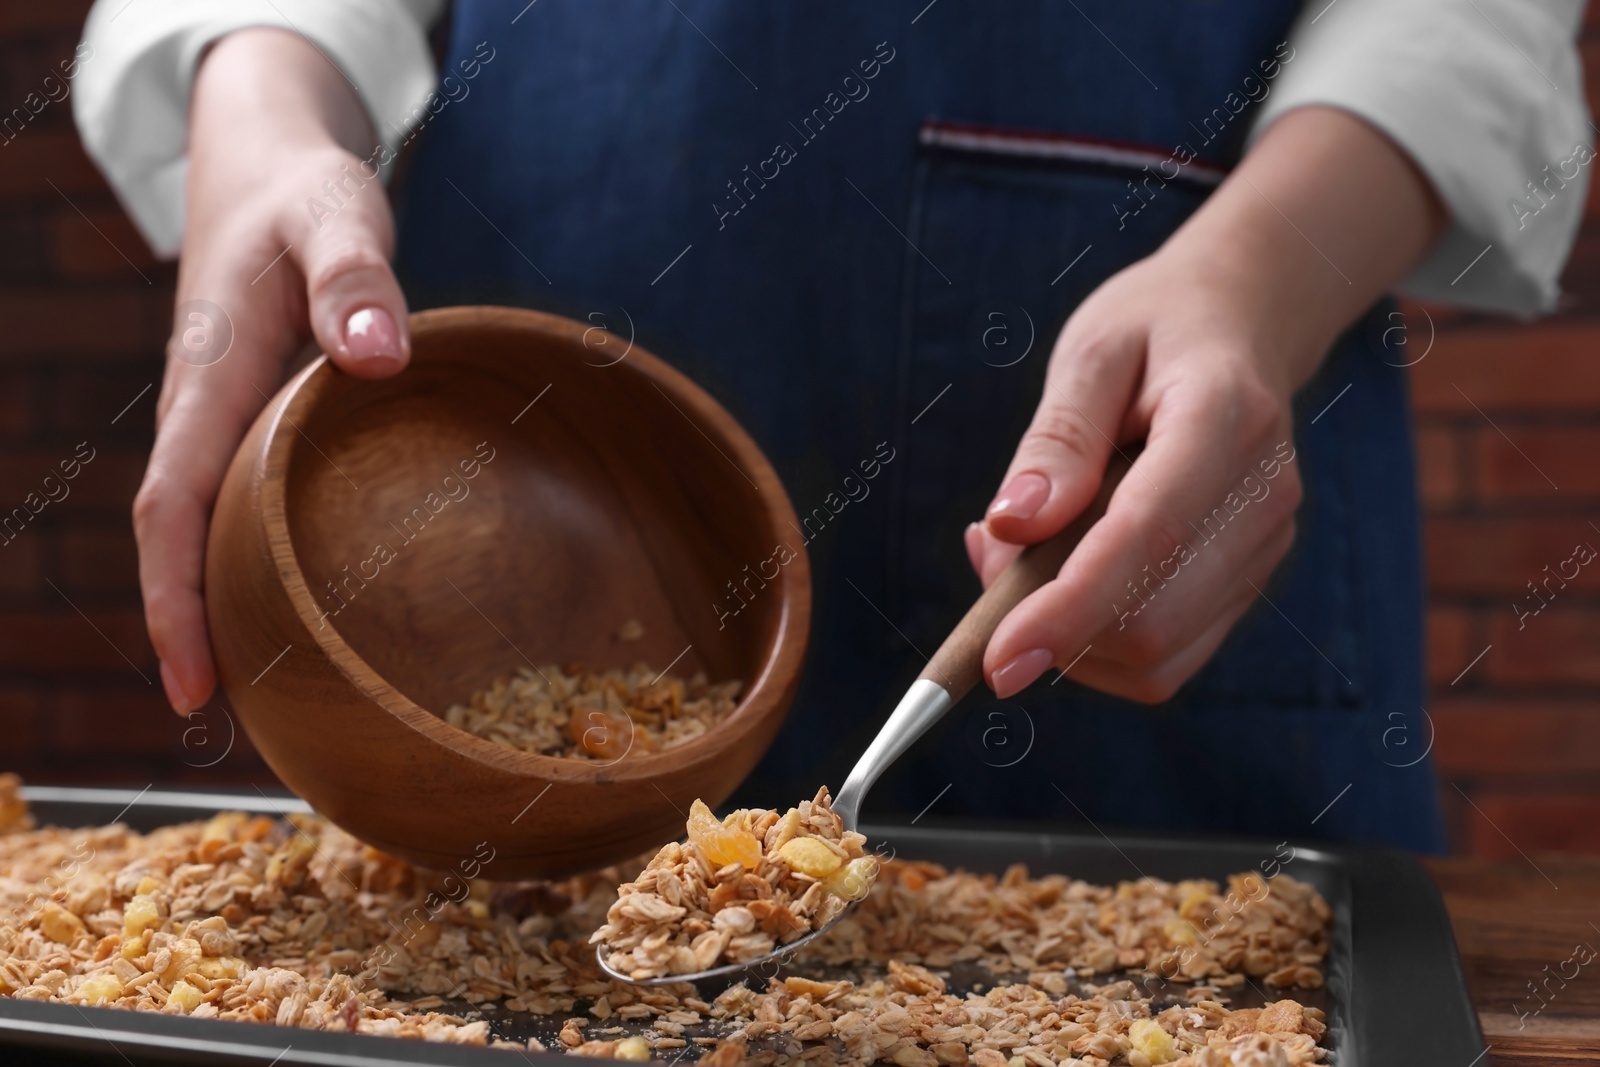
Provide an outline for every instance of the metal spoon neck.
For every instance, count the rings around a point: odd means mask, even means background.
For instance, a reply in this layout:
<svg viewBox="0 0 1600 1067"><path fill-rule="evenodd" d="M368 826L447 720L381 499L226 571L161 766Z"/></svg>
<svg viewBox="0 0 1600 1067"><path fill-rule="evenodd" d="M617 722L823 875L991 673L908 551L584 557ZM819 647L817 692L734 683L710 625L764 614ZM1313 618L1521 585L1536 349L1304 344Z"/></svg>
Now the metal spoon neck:
<svg viewBox="0 0 1600 1067"><path fill-rule="evenodd" d="M924 733L950 710L954 703L950 693L938 683L925 679L918 679L911 686L852 770L833 802L833 809L842 819L846 828L854 830L859 824L860 810L866 795L881 774L918 740Z"/></svg>

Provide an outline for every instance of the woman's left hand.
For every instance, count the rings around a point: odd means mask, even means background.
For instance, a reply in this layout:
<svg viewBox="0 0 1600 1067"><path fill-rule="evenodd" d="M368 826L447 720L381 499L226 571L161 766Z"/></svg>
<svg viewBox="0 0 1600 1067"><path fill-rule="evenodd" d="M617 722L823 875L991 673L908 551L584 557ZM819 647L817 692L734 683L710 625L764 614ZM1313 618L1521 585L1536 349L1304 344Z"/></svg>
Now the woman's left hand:
<svg viewBox="0 0 1600 1067"><path fill-rule="evenodd" d="M1096 497L1111 454L1143 439L1144 449L1057 577L1027 598L1003 620L986 650L984 673L998 696L1010 697L1053 666L1069 669L1074 681L1149 704L1167 699L1205 663L1261 592L1293 541L1301 484L1293 444L1291 400L1339 333L1421 258L1445 227L1444 211L1426 180L1386 136L1347 112L1314 107L1292 111L1274 123L1236 172L1158 252L1107 280L1073 313L1056 342L1039 407L987 516L967 530L968 555L987 585L1021 548L1058 533Z"/></svg>

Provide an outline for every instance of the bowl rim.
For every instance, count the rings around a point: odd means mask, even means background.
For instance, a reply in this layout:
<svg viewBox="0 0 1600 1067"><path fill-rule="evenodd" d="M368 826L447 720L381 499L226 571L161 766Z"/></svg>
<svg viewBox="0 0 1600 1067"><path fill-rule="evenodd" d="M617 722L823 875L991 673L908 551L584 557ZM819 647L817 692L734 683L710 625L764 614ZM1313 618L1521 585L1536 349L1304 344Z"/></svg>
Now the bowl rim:
<svg viewBox="0 0 1600 1067"><path fill-rule="evenodd" d="M551 783L581 784L651 780L718 756L745 741L765 723L762 711L783 703L785 689L796 687L809 639L811 592L809 559L803 543L775 582L778 619L753 680L748 681L734 710L702 735L670 748L601 762L529 752L500 745L452 725L420 705L389 682L350 645L332 622L324 625L297 555L288 522L286 502L289 464L305 424L339 372L324 353L288 381L269 404L268 422L259 459L262 465L261 518L280 583L300 623L323 654L362 697L439 746L500 772ZM726 409L692 380L635 342L617 366L632 364L620 373L642 375L691 418L717 449L730 449L736 468L749 473L761 500L769 533L776 534L782 524L796 525L796 514L780 479L756 443ZM413 312L409 319L415 359L416 339L453 330L490 329L522 331L567 346L578 344L593 325L530 309L483 305L466 305Z"/></svg>

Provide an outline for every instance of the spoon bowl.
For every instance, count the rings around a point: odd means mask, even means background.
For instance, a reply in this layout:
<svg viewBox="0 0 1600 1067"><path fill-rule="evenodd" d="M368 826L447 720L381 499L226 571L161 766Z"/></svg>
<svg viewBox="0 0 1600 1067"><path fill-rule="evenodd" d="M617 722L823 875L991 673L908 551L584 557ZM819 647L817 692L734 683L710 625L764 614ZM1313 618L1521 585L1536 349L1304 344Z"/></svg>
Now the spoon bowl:
<svg viewBox="0 0 1600 1067"><path fill-rule="evenodd" d="M823 936L855 909L860 902L852 901L826 925L805 935L753 961L731 963L687 975L669 975L646 979L634 979L612 968L605 959L604 946L597 946L596 959L603 971L612 978L637 986L663 986L686 982L695 983L717 978L736 979L763 968L773 968L792 956L809 943Z"/></svg>

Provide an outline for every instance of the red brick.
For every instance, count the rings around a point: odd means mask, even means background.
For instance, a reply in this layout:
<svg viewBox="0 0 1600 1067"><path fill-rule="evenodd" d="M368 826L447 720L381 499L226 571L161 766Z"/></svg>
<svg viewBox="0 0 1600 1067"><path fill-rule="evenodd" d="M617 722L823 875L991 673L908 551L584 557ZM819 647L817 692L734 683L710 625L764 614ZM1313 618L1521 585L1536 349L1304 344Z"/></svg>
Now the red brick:
<svg viewBox="0 0 1600 1067"><path fill-rule="evenodd" d="M43 265L49 262L47 230L43 219L31 212L0 210L0 285L32 285L38 283ZM0 150L0 162L4 151ZM8 205L0 205L1 210Z"/></svg>
<svg viewBox="0 0 1600 1067"><path fill-rule="evenodd" d="M163 761L146 755L99 752L87 754L73 753L62 755L46 753L37 758L16 765L24 780L42 784L87 786L138 790L148 785L165 781Z"/></svg>
<svg viewBox="0 0 1600 1067"><path fill-rule="evenodd" d="M16 3L0 5L0 34L17 35L22 33L55 30L80 32L85 22L93 0L52 0L48 3Z"/></svg>
<svg viewBox="0 0 1600 1067"><path fill-rule="evenodd" d="M124 527L104 529L69 527L60 533L58 548L63 589L71 596L81 591L97 593L120 592L137 595L139 588L137 547L130 523Z"/></svg>
<svg viewBox="0 0 1600 1067"><path fill-rule="evenodd" d="M1503 598L1505 618L1514 619L1510 603L1529 594L1525 583L1544 580L1547 565L1553 574L1581 541L1600 547L1600 535L1588 523L1600 524L1600 515L1566 518L1536 518L1438 517L1427 520L1424 533L1429 587L1433 593L1493 596ZM1600 559L1582 568L1565 593L1600 594ZM1534 608L1537 602L1529 601L1527 607Z"/></svg>
<svg viewBox="0 0 1600 1067"><path fill-rule="evenodd" d="M1418 426L1416 434L1417 457L1420 493L1424 506L1431 509L1447 509L1454 506L1461 500L1463 493L1458 435L1447 426Z"/></svg>
<svg viewBox="0 0 1600 1067"><path fill-rule="evenodd" d="M1491 418L1505 412L1580 411L1588 414L1600 408L1600 324L1561 322L1531 327L1495 327L1441 331L1433 350L1412 369L1414 408L1421 413L1475 415L1474 404Z"/></svg>
<svg viewBox="0 0 1600 1067"><path fill-rule="evenodd" d="M0 145L0 200L28 196L53 200L51 207L68 204L63 195L86 211L110 200L110 191L99 171L84 151L75 130L70 127L50 128L35 120L10 141ZM69 100L48 107L68 109Z"/></svg>
<svg viewBox="0 0 1600 1067"><path fill-rule="evenodd" d="M52 407L53 426L60 428L57 433L70 433L73 427L100 426L104 433L116 435L120 441L135 442L146 453L154 436L155 411L162 380L162 367L159 357L152 357L147 364L135 363L107 367L84 363L73 369L71 362L56 379Z"/></svg>
<svg viewBox="0 0 1600 1067"><path fill-rule="evenodd" d="M54 703L52 752L91 765L108 753L125 758L129 753L147 757L149 772L165 783L179 781L225 783L231 780L267 785L275 782L235 716L223 703L214 700L208 707L187 717L176 716L159 691L140 688L99 690L75 688L59 692Z"/></svg>
<svg viewBox="0 0 1600 1067"><path fill-rule="evenodd" d="M1481 666L1487 668L1487 677L1492 684L1532 687L1600 686L1600 611L1551 606L1537 616L1522 619L1522 629L1510 608L1491 616L1489 634L1493 647Z"/></svg>
<svg viewBox="0 0 1600 1067"><path fill-rule="evenodd" d="M51 233L52 258L57 271L65 277L132 279L151 278L162 269L132 222L123 212L114 208L93 209L81 214L64 204L52 220Z"/></svg>
<svg viewBox="0 0 1600 1067"><path fill-rule="evenodd" d="M1439 770L1449 778L1492 778L1498 776L1536 776L1561 773L1600 774L1600 702L1572 702L1439 699L1431 709L1436 735L1434 753Z"/></svg>
<svg viewBox="0 0 1600 1067"><path fill-rule="evenodd" d="M30 529L44 518L93 512L127 514L143 475L148 457L141 451L114 451L107 447L97 447L92 439L87 443L95 450L89 464L80 464L77 476L69 481L62 481L59 463L73 459L76 454L76 445L64 445L49 451L37 448L0 456L0 519L11 516L17 507L23 507L28 494L38 492L43 499L44 477L53 475L68 493L61 500L48 502L24 530Z"/></svg>
<svg viewBox="0 0 1600 1067"><path fill-rule="evenodd" d="M158 683L149 687L140 686L137 690L67 690L56 693L54 713L54 747L56 751L83 754L102 752L134 753L171 756L180 763L184 752L182 736L187 724L167 704Z"/></svg>
<svg viewBox="0 0 1600 1067"><path fill-rule="evenodd" d="M1502 425L1510 439L1485 427L1473 443L1480 497L1494 503L1516 501L1550 503L1558 490L1564 503L1578 496L1600 496L1600 427L1550 428Z"/></svg>
<svg viewBox="0 0 1600 1067"><path fill-rule="evenodd" d="M1468 851L1473 855L1485 858L1520 860L1557 852L1600 853L1600 797L1577 795L1524 795L1505 793L1487 793L1471 797L1476 809L1469 808L1464 817Z"/></svg>
<svg viewBox="0 0 1600 1067"><path fill-rule="evenodd" d="M47 536L43 530L25 530L21 535L10 541L0 540L0 593L11 595L34 593L48 588L41 579Z"/></svg>
<svg viewBox="0 0 1600 1067"><path fill-rule="evenodd" d="M33 433L37 422L34 413L38 405L37 396L39 390L33 373L24 367L0 371L0 435L16 440L25 439Z"/></svg>
<svg viewBox="0 0 1600 1067"><path fill-rule="evenodd" d="M1427 663L1429 680L1436 684L1450 684L1483 646L1472 647L1474 625L1471 614L1462 608L1432 607L1427 612Z"/></svg>
<svg viewBox="0 0 1600 1067"><path fill-rule="evenodd" d="M8 689L0 691L0 723L4 723L4 729L0 729L0 758L10 761L20 754L35 752L40 746L41 700L37 694L24 690Z"/></svg>
<svg viewBox="0 0 1600 1067"><path fill-rule="evenodd" d="M85 605L81 615L50 589L47 611L0 611L0 670L35 672L96 670L132 684L158 686L156 658L146 634L142 612L136 608L105 610Z"/></svg>
<svg viewBox="0 0 1600 1067"><path fill-rule="evenodd" d="M17 356L48 357L73 356L93 360L161 357L170 323L172 294L159 286L146 287L135 279L136 290L93 293L64 292L57 289L7 290L0 293L0 358Z"/></svg>

